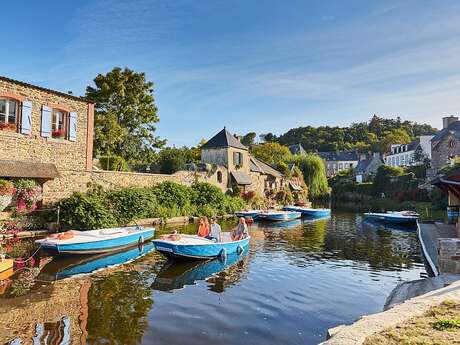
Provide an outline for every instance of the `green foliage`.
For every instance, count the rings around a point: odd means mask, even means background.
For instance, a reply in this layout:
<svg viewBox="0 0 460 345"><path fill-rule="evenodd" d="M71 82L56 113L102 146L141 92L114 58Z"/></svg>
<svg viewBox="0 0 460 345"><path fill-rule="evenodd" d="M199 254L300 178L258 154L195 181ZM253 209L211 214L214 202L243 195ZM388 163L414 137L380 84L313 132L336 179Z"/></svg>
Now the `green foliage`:
<svg viewBox="0 0 460 345"><path fill-rule="evenodd" d="M153 95L153 83L145 81L145 73L137 73L127 68L123 69L117 67L105 74L98 74L94 81L95 86L88 86L86 90L86 98L95 103L95 132L94 149L96 155L114 155L122 157L129 163L133 164L141 162L150 163L152 159L153 149L158 148L164 145L164 141L155 136L155 124L159 121Z"/></svg>
<svg viewBox="0 0 460 345"><path fill-rule="evenodd" d="M440 331L449 330L460 329L460 320L454 319L439 319L441 320L437 320L433 325L433 328Z"/></svg>
<svg viewBox="0 0 460 345"><path fill-rule="evenodd" d="M249 132L240 139L242 140L240 140L242 144L248 147L252 146L254 143L255 139L257 135L255 132Z"/></svg>
<svg viewBox="0 0 460 345"><path fill-rule="evenodd" d="M190 187L167 181L150 188L127 188L111 191L104 191L101 187L92 186L87 193L75 193L70 197L61 201L59 205L61 209L61 220L64 226L79 229L95 229L123 225L142 218L168 218L181 215L188 216L214 216L232 213L245 207L244 201L240 198L225 195L218 187L205 183L198 183Z"/></svg>
<svg viewBox="0 0 460 345"><path fill-rule="evenodd" d="M398 134L394 130L403 129L411 139L426 134L434 134L437 130L429 125L416 123L408 121L403 121L399 118L393 119L387 119L374 115L369 122L355 123L348 127L331 127L327 126L315 127L310 126L294 128L278 137L270 133L264 135L265 142L278 142L286 146L299 143L308 151L328 151L356 149L362 152L381 150L381 141L389 133Z"/></svg>
<svg viewBox="0 0 460 345"><path fill-rule="evenodd" d="M37 185L36 181L31 179L19 179L13 181L14 187L17 189L26 190L35 188Z"/></svg>
<svg viewBox="0 0 460 345"><path fill-rule="evenodd" d="M397 128L384 132L384 137L380 140L379 144L378 151L382 153L389 152L391 147L391 144L406 144L410 142L411 138L405 129L401 128Z"/></svg>
<svg viewBox="0 0 460 345"><path fill-rule="evenodd" d="M269 164L274 164L276 165L289 160L292 156L289 150L286 146L281 145L277 143L266 143L262 144L251 146L251 152L253 156Z"/></svg>
<svg viewBox="0 0 460 345"><path fill-rule="evenodd" d="M100 164L102 168L102 169L112 171L128 171L128 166L124 158L119 156L112 155L110 156L101 156L99 159Z"/></svg>
<svg viewBox="0 0 460 345"><path fill-rule="evenodd" d="M185 169L187 163L192 163L195 159L197 154L195 150L184 147L180 148L168 147L163 149L159 152L158 163L160 168L160 172L166 174L171 174L177 171Z"/></svg>
<svg viewBox="0 0 460 345"><path fill-rule="evenodd" d="M395 167L383 165L378 168L376 175L374 179L374 191L375 195L379 195L387 190L387 188L391 181L391 177L403 176L404 172L403 168L399 167Z"/></svg>
<svg viewBox="0 0 460 345"><path fill-rule="evenodd" d="M15 188L12 182L7 180L1 179L0 180L0 196L5 195L11 196L14 194L15 190Z"/></svg>
<svg viewBox="0 0 460 345"><path fill-rule="evenodd" d="M318 155L314 154L306 154L304 155L293 156L290 161L290 162L295 164L302 171L303 177L308 188L310 197L314 199L323 197L329 194L329 187L327 178L326 173L326 169L323 161Z"/></svg>

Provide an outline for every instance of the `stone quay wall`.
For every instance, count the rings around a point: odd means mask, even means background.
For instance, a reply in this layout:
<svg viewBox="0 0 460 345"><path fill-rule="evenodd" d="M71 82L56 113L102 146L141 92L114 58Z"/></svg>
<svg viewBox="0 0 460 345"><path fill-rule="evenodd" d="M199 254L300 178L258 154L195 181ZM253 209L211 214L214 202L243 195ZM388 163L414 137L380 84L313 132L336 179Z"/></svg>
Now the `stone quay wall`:
<svg viewBox="0 0 460 345"><path fill-rule="evenodd" d="M450 238L442 238L438 240L438 246L439 250L438 257L438 265L442 273L460 274L460 239Z"/></svg>

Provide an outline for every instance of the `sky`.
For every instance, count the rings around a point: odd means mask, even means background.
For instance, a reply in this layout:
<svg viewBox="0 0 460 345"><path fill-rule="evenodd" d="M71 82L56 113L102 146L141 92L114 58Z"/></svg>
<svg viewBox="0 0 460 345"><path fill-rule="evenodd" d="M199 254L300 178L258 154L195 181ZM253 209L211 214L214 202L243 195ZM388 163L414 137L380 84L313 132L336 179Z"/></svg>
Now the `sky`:
<svg viewBox="0 0 460 345"><path fill-rule="evenodd" d="M49 0L31 1L15 0L2 4L2 40L4 48L0 57L0 75L81 96L98 73L106 73L116 66L127 67L146 74L148 80L154 82L154 93L160 119L157 125L157 135L168 140L168 146L196 145L203 138L208 139L225 126L233 133L244 134L248 132L281 134L290 129L301 126L344 126L369 119L374 114L389 118L400 116L404 119L430 124L440 129L442 116L460 113L460 2L455 0L432 1L316 0L212 0L87 0L73 1Z"/></svg>

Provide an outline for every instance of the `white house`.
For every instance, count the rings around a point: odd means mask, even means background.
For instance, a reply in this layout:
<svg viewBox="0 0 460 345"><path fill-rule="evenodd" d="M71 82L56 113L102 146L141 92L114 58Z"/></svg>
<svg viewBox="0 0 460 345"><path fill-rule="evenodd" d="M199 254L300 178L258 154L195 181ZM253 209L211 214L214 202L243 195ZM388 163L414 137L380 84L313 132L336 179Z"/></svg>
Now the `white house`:
<svg viewBox="0 0 460 345"><path fill-rule="evenodd" d="M398 167L414 165L416 163L414 160L414 155L417 149L421 149L423 153L431 160L431 139L434 137L431 135L423 135L418 139L408 144L395 144L391 145L390 153L386 155L385 160L386 165Z"/></svg>

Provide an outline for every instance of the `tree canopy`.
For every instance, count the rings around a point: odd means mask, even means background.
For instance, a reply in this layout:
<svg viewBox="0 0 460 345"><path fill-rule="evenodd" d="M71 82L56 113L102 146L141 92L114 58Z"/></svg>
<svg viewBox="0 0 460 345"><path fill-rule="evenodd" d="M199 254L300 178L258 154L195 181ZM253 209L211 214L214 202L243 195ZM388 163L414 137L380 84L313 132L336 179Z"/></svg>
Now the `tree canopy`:
<svg viewBox="0 0 460 345"><path fill-rule="evenodd" d="M288 148L278 143L271 143L267 143L251 146L251 152L253 156L265 162L265 163L277 165L282 162L285 162L291 158L291 154Z"/></svg>
<svg viewBox="0 0 460 345"><path fill-rule="evenodd" d="M162 147L165 142L155 135L155 125L159 120L153 94L153 82L146 81L144 73L135 72L127 68L123 69L117 67L105 74L98 74L94 81L95 86L88 86L86 90L86 98L95 103L95 131L94 150L96 155L113 155L122 157L129 163L133 164L146 163L152 163L154 155L154 149Z"/></svg>

